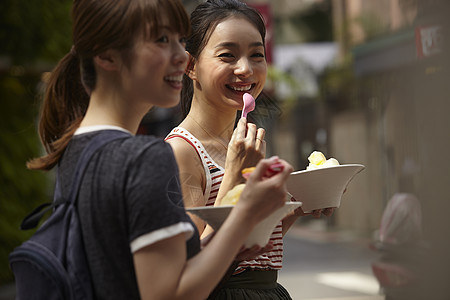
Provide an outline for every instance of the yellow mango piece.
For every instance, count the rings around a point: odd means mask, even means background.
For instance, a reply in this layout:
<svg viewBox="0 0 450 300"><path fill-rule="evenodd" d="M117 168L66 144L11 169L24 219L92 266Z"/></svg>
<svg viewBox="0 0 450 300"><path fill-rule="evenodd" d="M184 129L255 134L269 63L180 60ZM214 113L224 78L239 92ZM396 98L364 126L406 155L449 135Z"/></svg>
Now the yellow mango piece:
<svg viewBox="0 0 450 300"><path fill-rule="evenodd" d="M313 151L308 158L309 162L310 162L306 169L307 170L311 170L321 168L334 166L339 165L339 162L334 158L330 158L327 160L323 153L319 151Z"/></svg>
<svg viewBox="0 0 450 300"><path fill-rule="evenodd" d="M326 159L323 153L319 151L313 151L308 158L310 164L319 165L323 164L326 160Z"/></svg>
<svg viewBox="0 0 450 300"><path fill-rule="evenodd" d="M240 185L236 185L234 188L227 192L227 194L223 197L221 201L221 205L235 205L238 201L243 190L245 186L245 184L238 184Z"/></svg>

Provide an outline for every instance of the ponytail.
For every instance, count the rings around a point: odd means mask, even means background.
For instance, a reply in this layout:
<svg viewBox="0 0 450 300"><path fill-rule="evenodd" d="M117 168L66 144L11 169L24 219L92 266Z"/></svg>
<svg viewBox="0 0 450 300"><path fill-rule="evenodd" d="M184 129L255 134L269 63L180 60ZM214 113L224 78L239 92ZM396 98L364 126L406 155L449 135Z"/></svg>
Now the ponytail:
<svg viewBox="0 0 450 300"><path fill-rule="evenodd" d="M29 169L48 170L52 169L60 159L75 131L78 127L86 112L89 102L89 96L82 82L80 68L80 60L72 49L57 65L52 72L48 81L41 113L39 127L39 133L41 141L48 155L33 159L26 164Z"/></svg>
<svg viewBox="0 0 450 300"><path fill-rule="evenodd" d="M59 161L75 131L79 126L86 113L89 103L90 93L95 90L97 78L93 58L109 48L120 51L126 63L130 57L135 38L141 34L146 38L155 35L163 24L170 23L172 28L183 36L187 36L190 31L189 19L181 2L174 0L141 1L129 0L115 1L113 5L111 0L84 0L82 1L73 1L72 12L72 41L74 46L70 51L57 65L50 76L45 94L40 117L39 128L39 135L47 154L28 162L27 167L31 169L48 170L52 169ZM168 16L168 20L163 22L160 12L164 10L164 16Z"/></svg>

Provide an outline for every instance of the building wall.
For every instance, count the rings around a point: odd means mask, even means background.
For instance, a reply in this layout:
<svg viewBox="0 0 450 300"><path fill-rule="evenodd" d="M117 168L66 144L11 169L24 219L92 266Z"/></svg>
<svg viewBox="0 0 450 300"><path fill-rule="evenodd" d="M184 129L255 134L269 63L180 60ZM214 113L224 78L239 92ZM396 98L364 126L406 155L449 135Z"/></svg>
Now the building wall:
<svg viewBox="0 0 450 300"><path fill-rule="evenodd" d="M442 214L437 203L449 203L450 199L449 184L444 183L450 176L450 161L444 158L450 147L450 138L443 128L450 128L450 120L446 116L450 111L448 96L443 90L449 88L445 81L445 62L449 58L443 54L435 57L421 58L413 55L412 60L402 65L396 65L394 60L369 74L363 76L372 78L374 84L357 100L364 104L361 112L348 112L333 116L330 128L332 154L338 157L345 155L345 151L366 162L367 169L357 188L346 196L350 198L351 208L343 205L337 213L336 226L355 229L375 227L387 202L395 193L404 192L412 193L418 197L424 208L424 228L437 228L430 216ZM351 32L353 28L342 26L358 15L362 16L369 11L377 16L389 29L383 36L388 36L400 30L414 32L413 21L416 25L423 21L418 17L418 4L426 1L377 1L333 0L337 38L346 47L341 47L343 58L355 44L355 40L345 40L346 29ZM404 55L415 54L416 48L414 40L404 41L409 44L394 44L378 48L374 51L375 55L391 55L397 50ZM429 14L427 20L438 21ZM354 153L360 150L364 155ZM360 42L365 42L365 36Z"/></svg>
<svg viewBox="0 0 450 300"><path fill-rule="evenodd" d="M371 231L377 228L379 224L380 212L384 202L379 193L372 193L382 190L379 188L373 188L381 185L379 177L373 176L378 167L369 156L369 142L371 129L367 127L366 116L364 112L360 111L353 111L340 114L333 117L330 123L330 153L339 160L341 164L345 164L356 163L365 165L367 168L353 178L342 198L341 206L335 213L335 224L336 228L357 231Z"/></svg>
<svg viewBox="0 0 450 300"><path fill-rule="evenodd" d="M405 27L411 25L415 19L418 13L418 5L416 1L393 0L332 0L333 18L335 39L341 46L341 50L340 57L343 59L353 46L363 43L374 34L387 34Z"/></svg>

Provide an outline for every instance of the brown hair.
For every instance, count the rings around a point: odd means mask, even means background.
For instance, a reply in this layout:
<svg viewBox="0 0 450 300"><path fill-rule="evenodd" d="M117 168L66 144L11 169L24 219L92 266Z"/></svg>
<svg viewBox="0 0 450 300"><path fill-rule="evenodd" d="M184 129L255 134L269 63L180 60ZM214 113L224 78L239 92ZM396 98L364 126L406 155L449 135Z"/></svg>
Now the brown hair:
<svg viewBox="0 0 450 300"><path fill-rule="evenodd" d="M209 0L204 3L197 6L191 14L191 35L187 38L186 49L195 60L197 60L207 43L213 31L219 23L231 17L243 17L255 26L261 34L263 45L265 42L266 29L264 23L263 18L259 12L253 8L237 0ZM180 103L183 115L186 116L189 112L191 105L193 94L193 82L187 75L183 75L183 88L181 94L181 101Z"/></svg>
<svg viewBox="0 0 450 300"><path fill-rule="evenodd" d="M108 49L120 50L126 63L131 61L131 51L135 38L141 33L146 38L156 37L162 16L167 16L173 30L185 35L189 33L190 28L189 19L183 6L178 0L75 0L72 9L72 16L73 26L72 30L73 46L70 52L63 57L53 70L48 81L40 116L39 133L42 143L47 153L46 155L32 160L27 163L27 167L31 169L50 170L56 165L85 114L89 103L89 94L96 86L96 74L93 62L94 57Z"/></svg>

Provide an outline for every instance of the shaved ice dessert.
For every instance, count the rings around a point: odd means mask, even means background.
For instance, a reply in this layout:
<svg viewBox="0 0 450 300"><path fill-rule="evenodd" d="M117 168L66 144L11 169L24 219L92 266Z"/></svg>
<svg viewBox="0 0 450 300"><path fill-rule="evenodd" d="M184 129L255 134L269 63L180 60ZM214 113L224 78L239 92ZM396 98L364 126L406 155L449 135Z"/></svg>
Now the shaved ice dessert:
<svg viewBox="0 0 450 300"><path fill-rule="evenodd" d="M245 183L237 185L234 188L227 192L227 194L222 198L220 206L221 205L236 205L244 188L245 188Z"/></svg>
<svg viewBox="0 0 450 300"><path fill-rule="evenodd" d="M309 164L306 169L307 170L312 170L316 169L329 167L336 166L340 165L338 160L334 159L336 158L332 158L326 159L326 158L322 152L318 151L313 151L308 158L309 162Z"/></svg>
<svg viewBox="0 0 450 300"><path fill-rule="evenodd" d="M220 203L221 207L223 205L235 205L238 201L243 190L245 186L245 183L242 183L235 186L234 188L227 192L227 193L222 199ZM283 170L283 165L279 163L275 163L270 166L264 175L267 178ZM242 175L247 180L250 175L255 169L255 167L248 167L250 168L245 168L241 171Z"/></svg>

